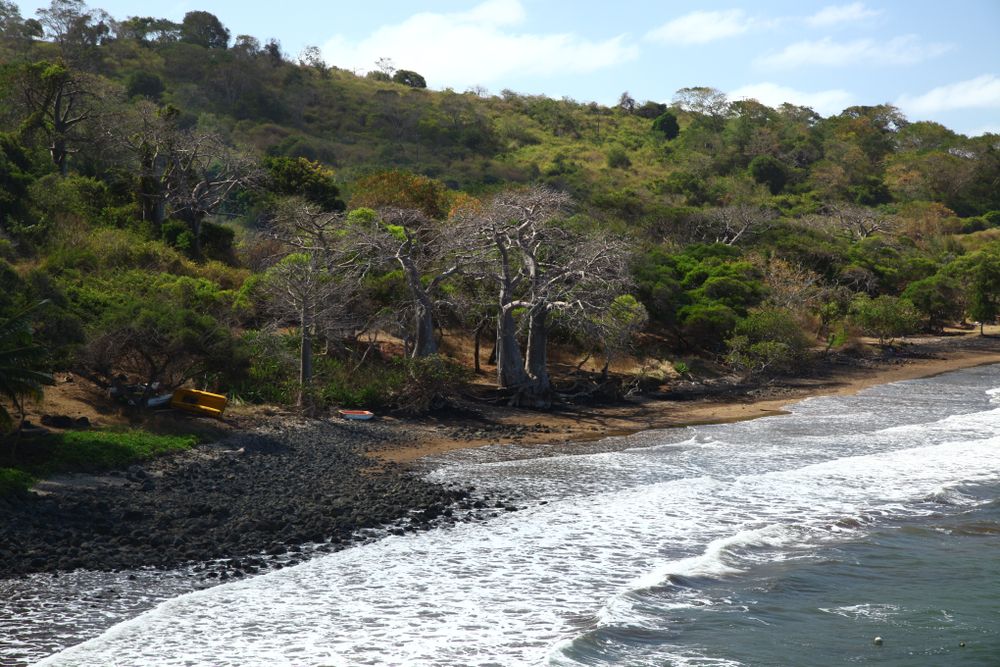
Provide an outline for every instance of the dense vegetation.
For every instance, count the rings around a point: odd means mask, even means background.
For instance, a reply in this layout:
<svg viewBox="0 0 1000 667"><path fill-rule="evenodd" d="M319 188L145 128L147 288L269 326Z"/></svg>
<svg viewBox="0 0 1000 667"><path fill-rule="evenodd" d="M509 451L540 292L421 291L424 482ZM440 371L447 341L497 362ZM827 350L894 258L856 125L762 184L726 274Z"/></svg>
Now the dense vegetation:
<svg viewBox="0 0 1000 667"><path fill-rule="evenodd" d="M43 371L74 371L100 385L129 391L120 378L172 387L189 381L241 400L322 405L425 407L467 370L438 353L443 329L468 333L496 361L498 386L536 405L550 401L546 349L553 338L585 353L610 355L634 348L634 334L652 328L665 344L644 354L713 354L753 377L793 367L817 339L834 345L862 332L884 339L965 317L982 322L997 317L1000 280L1000 136L964 137L934 122L911 122L891 105L852 107L829 119L790 103L772 109L754 100L732 102L714 88L680 89L670 105L622 97L615 107L504 90L432 91L422 76L383 59L366 76L328 64L314 46L291 58L276 41L229 33L217 16L190 11L181 24L151 17L114 18L77 0L55 0L35 18L23 18L13 2L0 2L0 317L48 300L37 317L33 340L50 351ZM378 342L399 342L395 358Z"/></svg>

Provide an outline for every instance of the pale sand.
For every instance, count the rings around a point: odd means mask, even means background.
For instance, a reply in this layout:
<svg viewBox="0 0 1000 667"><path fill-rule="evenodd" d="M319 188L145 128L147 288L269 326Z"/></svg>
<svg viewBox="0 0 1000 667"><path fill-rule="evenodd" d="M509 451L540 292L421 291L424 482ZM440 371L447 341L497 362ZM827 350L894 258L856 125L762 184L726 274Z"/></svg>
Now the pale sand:
<svg viewBox="0 0 1000 667"><path fill-rule="evenodd" d="M980 337L978 333L954 338L921 337L908 339L912 345L909 349L934 358L903 358L873 367L835 366L822 368L820 377L785 379L776 385L785 393L775 397L706 398L691 400L662 400L640 399L624 404L595 408L573 408L550 412L491 406L476 406L484 423L540 425L562 430L573 429L570 433L524 433L523 443L552 443L628 434L643 430L701 423L717 423L784 414L783 408L810 397L856 394L872 386L919 378L979 365L1000 363L1000 327L986 327L987 337ZM378 453L378 458L385 462L408 463L426 456L456 449L477 447L510 439L498 438L458 441L435 434L444 428L450 430L452 424L407 424L401 420L416 439L404 445L391 447Z"/></svg>

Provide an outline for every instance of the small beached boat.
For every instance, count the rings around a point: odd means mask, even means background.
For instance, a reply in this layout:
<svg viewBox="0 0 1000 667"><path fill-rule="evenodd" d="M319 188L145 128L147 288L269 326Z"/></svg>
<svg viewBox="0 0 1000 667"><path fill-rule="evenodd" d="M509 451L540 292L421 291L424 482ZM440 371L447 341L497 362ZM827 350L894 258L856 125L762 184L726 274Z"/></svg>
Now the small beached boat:
<svg viewBox="0 0 1000 667"><path fill-rule="evenodd" d="M372 412L360 410L338 410L339 414L343 417L347 419L365 420L370 419L374 416Z"/></svg>
<svg viewBox="0 0 1000 667"><path fill-rule="evenodd" d="M227 396L189 389L176 389L170 404L171 408L183 410L203 415L217 418L221 417L228 403Z"/></svg>

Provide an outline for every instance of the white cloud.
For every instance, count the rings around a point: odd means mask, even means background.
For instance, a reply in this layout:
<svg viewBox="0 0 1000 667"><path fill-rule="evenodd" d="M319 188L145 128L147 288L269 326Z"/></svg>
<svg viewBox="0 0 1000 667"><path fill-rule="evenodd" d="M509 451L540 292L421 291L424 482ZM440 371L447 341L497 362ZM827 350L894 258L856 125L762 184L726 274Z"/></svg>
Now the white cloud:
<svg viewBox="0 0 1000 667"><path fill-rule="evenodd" d="M869 39L858 40L847 43L838 43L828 38L817 41L803 41L788 46L779 54L759 57L753 61L755 65L764 68L786 69L805 65L842 66L862 64L891 65L905 65L914 64L939 55L951 49L951 45L939 43L922 44L916 34L896 38L884 43Z"/></svg>
<svg viewBox="0 0 1000 667"><path fill-rule="evenodd" d="M645 37L648 40L687 45L691 44L704 43L745 33L757 24L756 19L747 19L743 10L735 9L725 11L703 12L699 11L685 15L647 33Z"/></svg>
<svg viewBox="0 0 1000 667"><path fill-rule="evenodd" d="M447 14L422 13L414 15L400 24L383 26L368 37L356 42L342 36L335 37L323 47L324 56L335 66L371 70L379 57L391 57L399 67L419 72L435 87L451 86L458 87L491 82L511 74L544 75L588 72L638 58L638 47L628 45L624 35L600 42L583 40L571 33L539 35L526 33L512 34L499 28L525 22L526 13L519 0L489 0L467 12Z"/></svg>
<svg viewBox="0 0 1000 667"><path fill-rule="evenodd" d="M912 96L904 93L895 104L908 114L932 114L943 111L972 108L1000 108L1000 77L988 73L973 79L935 88L921 96Z"/></svg>
<svg viewBox="0 0 1000 667"><path fill-rule="evenodd" d="M826 7L812 16L806 18L804 22L813 27L827 27L841 23L854 22L872 18L878 15L882 12L868 9L861 2L848 5Z"/></svg>
<svg viewBox="0 0 1000 667"><path fill-rule="evenodd" d="M852 105L855 98L853 94L840 89L810 93L799 91L772 83L763 83L744 86L726 94L730 100L738 100L742 98L751 98L771 107L777 107L786 102L800 106L809 107L821 115L826 116L835 115Z"/></svg>

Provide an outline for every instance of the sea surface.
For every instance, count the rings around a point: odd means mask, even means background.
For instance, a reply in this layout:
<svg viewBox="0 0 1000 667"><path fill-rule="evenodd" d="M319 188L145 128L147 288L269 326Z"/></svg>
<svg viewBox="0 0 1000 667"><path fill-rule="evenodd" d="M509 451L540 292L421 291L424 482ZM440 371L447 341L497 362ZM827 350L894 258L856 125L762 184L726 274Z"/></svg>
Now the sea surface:
<svg viewBox="0 0 1000 667"><path fill-rule="evenodd" d="M359 665L515 667L532 665L723 666L827 667L836 665L993 666L1000 664L1000 366L988 366L873 388L854 396L810 399L790 407L791 414L730 424L659 430L574 446L499 446L440 454L429 469L431 479L521 495L521 509L490 521L381 540L235 583L194 592L183 577L141 572L134 581L86 572L54 580L40 576L18 584L21 616L0 613L0 660L35 660L50 666L334 666Z"/></svg>

